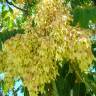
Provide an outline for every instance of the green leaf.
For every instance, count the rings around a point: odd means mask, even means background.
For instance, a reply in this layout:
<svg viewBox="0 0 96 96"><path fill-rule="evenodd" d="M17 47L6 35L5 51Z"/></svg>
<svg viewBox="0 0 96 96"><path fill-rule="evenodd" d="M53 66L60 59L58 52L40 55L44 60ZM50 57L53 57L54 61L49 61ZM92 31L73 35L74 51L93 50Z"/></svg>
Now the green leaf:
<svg viewBox="0 0 96 96"><path fill-rule="evenodd" d="M2 8L2 13L5 9L6 7L3 3Z"/></svg>
<svg viewBox="0 0 96 96"><path fill-rule="evenodd" d="M74 84L73 92L73 96L79 96L79 83L75 83L77 84Z"/></svg>
<svg viewBox="0 0 96 96"><path fill-rule="evenodd" d="M29 92L27 87L24 87L24 96L29 96Z"/></svg>
<svg viewBox="0 0 96 96"><path fill-rule="evenodd" d="M86 92L86 88L85 84L81 82L80 85L79 92L79 96L85 96Z"/></svg>
<svg viewBox="0 0 96 96"><path fill-rule="evenodd" d="M5 18L8 12L7 10L3 11L2 12L2 18Z"/></svg>

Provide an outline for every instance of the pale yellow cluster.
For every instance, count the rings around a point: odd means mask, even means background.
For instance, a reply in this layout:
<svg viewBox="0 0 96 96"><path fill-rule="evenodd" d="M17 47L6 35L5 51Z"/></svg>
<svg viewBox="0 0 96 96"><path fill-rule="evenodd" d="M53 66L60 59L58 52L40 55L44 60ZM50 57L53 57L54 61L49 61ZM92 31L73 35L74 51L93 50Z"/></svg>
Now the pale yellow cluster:
<svg viewBox="0 0 96 96"><path fill-rule="evenodd" d="M56 62L58 61L62 61L64 59L69 59L73 63L76 61L78 63L81 70L82 71L83 71L88 68L88 67L91 63L92 55L90 47L90 42L88 39L88 35L87 35L85 30L79 28L73 27L70 26L69 22L72 18L69 13L68 9L63 6L61 2L61 0L41 0L40 3L37 4L37 12L35 17L28 17L27 21L22 25L22 28L24 28L26 34L18 35L6 41L4 45L4 52L2 56L3 60L1 59L1 60L5 66L3 66L3 70L10 73L10 75L13 74L18 74L24 78L25 83L30 90L30 92L35 92L42 91L43 88L45 83L49 83L50 81L55 79L58 74L58 66ZM32 27L32 21L33 19L36 23L36 27ZM2 69L2 65L0 65L1 70ZM37 95L33 95L31 96L35 96Z"/></svg>
<svg viewBox="0 0 96 96"><path fill-rule="evenodd" d="M16 0L16 3L23 4L24 4L25 0Z"/></svg>

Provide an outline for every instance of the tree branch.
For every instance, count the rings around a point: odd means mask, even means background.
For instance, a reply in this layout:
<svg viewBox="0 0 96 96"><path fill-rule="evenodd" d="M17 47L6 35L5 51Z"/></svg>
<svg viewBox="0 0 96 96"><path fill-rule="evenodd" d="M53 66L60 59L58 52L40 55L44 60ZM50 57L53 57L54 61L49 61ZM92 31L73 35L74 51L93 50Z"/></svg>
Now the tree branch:
<svg viewBox="0 0 96 96"><path fill-rule="evenodd" d="M28 11L17 6L11 2L10 2L7 0L6 1L8 4L13 6L18 9L27 13L28 13Z"/></svg>

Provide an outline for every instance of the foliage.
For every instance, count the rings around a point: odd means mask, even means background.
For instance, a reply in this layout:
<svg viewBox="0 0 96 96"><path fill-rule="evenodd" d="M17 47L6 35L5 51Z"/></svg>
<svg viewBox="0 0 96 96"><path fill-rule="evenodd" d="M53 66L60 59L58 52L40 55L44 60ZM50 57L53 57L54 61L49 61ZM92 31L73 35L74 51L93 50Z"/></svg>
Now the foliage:
<svg viewBox="0 0 96 96"><path fill-rule="evenodd" d="M73 25L78 25L79 23L79 26L85 28L89 28L89 25L91 22L95 24L96 22L96 17L95 19L96 15L96 8L94 7L89 7L81 8L79 7L75 9L73 13L73 19L74 17L72 24Z"/></svg>
<svg viewBox="0 0 96 96"><path fill-rule="evenodd" d="M78 7L82 7L91 6L94 4L95 6L94 2L95 3L94 1L96 0L64 0L66 4L70 3L72 9L74 9Z"/></svg>
<svg viewBox="0 0 96 96"><path fill-rule="evenodd" d="M71 23L73 19L71 14L70 13L70 8L69 8L65 6L63 1L61 0L27 0L29 1L23 0L13 0L11 1L6 4L11 5L15 7L18 15L18 19L17 16L13 18L15 15L13 13L13 9L10 9L10 5L9 8L7 12L5 12L6 10L7 9L2 10L1 16L2 20L0 22L4 29L1 34L1 38L2 52L0 52L0 70L6 72L7 72L8 76L7 81L9 82L15 76L21 76L24 80L24 84L27 86L31 96L41 96L42 94L45 96L70 96L70 92L73 92L74 96L84 96L89 92L85 91L91 86L92 91L95 93L95 83L90 85L89 82L92 82L87 78L88 74L86 76L85 71L86 73L91 65L92 67L92 63L91 63L93 58L91 50L91 44L89 36L91 31L89 30L81 29L80 27L76 26L74 27L69 24ZM87 2L90 6L89 2L90 0L83 1L81 0L71 0L71 5L73 1L73 3L78 6L85 6ZM12 13L10 17L11 19L12 17L12 23L8 18L6 21L6 15L11 13L12 10ZM75 9L76 10L73 5L71 12ZM12 27L7 26L11 25L7 22L11 22ZM22 30L24 34L18 34L16 33L21 33ZM5 0L1 2L3 2L5 5L6 1ZM17 6L19 6L19 3L22 7L22 8ZM81 15L80 14L76 15L77 17ZM17 25L14 25L15 21ZM4 32L7 34L9 35L5 35ZM4 11L6 14L4 16ZM4 44L2 44L3 41ZM21 29L19 30L16 29ZM5 30L10 30L8 31Z"/></svg>
<svg viewBox="0 0 96 96"><path fill-rule="evenodd" d="M74 71L78 70L77 66L78 66L79 63L79 67L81 71L82 72L86 71L91 63L92 57L91 53L90 42L88 39L88 34L86 34L86 30L81 29L76 27L71 27L69 24L70 19L71 21L71 17L67 8L63 7L62 2L55 0L50 0L52 1L46 0L47 1L43 0L41 2L36 5L36 12L35 16L29 17L28 15L28 18L24 24L22 24L22 28L25 30L25 34L19 35L17 35L6 41L3 46L3 52L1 52L1 58L0 62L2 62L0 66L0 69L8 73L12 77L19 74L19 75L23 77L26 85L28 85L28 87L32 96L35 96L40 90L40 92L44 91L44 85L52 80L54 80L58 74L58 67L63 65L60 62L58 66L58 64L57 61L61 61L64 59L70 60L71 62L70 66L72 67ZM35 26L32 25L35 23Z"/></svg>
<svg viewBox="0 0 96 96"><path fill-rule="evenodd" d="M73 16L72 26L73 24L74 26L79 25L81 27L85 28L89 28L89 24L91 23L95 24L93 26L94 29L94 27L96 24L95 25L96 21L96 17L95 19L96 15L96 11L95 13L96 9L95 7L96 5L96 1L94 0L65 0L65 4L67 4L67 5L71 10L71 12Z"/></svg>

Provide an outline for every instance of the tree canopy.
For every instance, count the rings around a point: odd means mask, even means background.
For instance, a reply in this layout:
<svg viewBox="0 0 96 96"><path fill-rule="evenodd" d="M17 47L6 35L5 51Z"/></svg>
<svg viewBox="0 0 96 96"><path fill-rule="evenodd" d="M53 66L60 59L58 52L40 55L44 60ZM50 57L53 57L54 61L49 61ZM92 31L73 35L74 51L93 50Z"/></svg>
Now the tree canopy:
<svg viewBox="0 0 96 96"><path fill-rule="evenodd" d="M1 28L0 39L0 44L1 48L0 55L0 71L5 72L8 74L6 81L10 84L8 86L13 82L9 81L15 76L19 76L23 78L24 85L27 86L30 94L30 96L71 96L70 94L74 94L72 96L91 96L96 95L96 78L94 79L94 75L96 77L96 73L95 75L90 71L94 67L92 67L94 62L96 65L96 59L95 61L96 54L94 50L91 48L95 47L96 42L92 36L94 35L95 31L96 30L90 30L88 27L89 21L91 20L95 21L94 17L90 10L90 16L87 23L83 23L83 18L81 18L82 14L82 13L79 12L84 12L85 15L87 13L83 11L85 7L88 12L89 12L87 8L91 8L95 5L95 1L87 0L32 0L1 0L0 3L2 9L0 13L0 24ZM90 78L95 80L93 80L93 81L89 79ZM78 21L82 19L82 21ZM95 7L94 10L96 9Z"/></svg>

